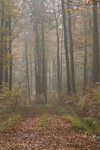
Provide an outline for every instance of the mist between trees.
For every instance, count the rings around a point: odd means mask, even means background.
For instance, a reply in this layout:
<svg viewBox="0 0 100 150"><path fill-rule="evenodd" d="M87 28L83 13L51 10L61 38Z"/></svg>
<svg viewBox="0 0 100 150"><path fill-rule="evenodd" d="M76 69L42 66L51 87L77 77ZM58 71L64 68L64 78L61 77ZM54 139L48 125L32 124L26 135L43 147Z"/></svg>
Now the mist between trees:
<svg viewBox="0 0 100 150"><path fill-rule="evenodd" d="M100 72L99 60L100 58L99 52L100 46L100 41L99 37L100 29L100 7L97 2L93 5L85 5L88 3L92 3L97 1L75 0L72 1L68 0L0 0L0 97L3 107L6 102L8 107L9 102L9 109L15 110L17 105L26 104L41 103L45 104L54 102L61 103L67 103L67 97L76 96L79 94L83 97L89 93L91 89L98 88L99 90ZM65 10L70 10L79 9L80 6L84 6L88 7L79 13L76 11L72 12Z"/></svg>

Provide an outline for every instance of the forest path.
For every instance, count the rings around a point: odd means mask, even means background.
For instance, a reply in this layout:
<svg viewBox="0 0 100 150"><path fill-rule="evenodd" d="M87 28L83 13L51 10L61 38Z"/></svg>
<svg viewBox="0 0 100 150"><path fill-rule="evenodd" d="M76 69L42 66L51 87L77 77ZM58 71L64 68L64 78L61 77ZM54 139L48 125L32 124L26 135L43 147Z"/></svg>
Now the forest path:
<svg viewBox="0 0 100 150"><path fill-rule="evenodd" d="M72 126L68 121L56 113L54 109L52 107L48 106L43 106L41 109L40 106L34 106L32 110L26 117L22 119L17 123L14 126L10 127L6 130L1 133L0 134L0 150L100 150L100 145L99 141L96 141L95 137L88 135L82 132L78 131L74 128Z"/></svg>

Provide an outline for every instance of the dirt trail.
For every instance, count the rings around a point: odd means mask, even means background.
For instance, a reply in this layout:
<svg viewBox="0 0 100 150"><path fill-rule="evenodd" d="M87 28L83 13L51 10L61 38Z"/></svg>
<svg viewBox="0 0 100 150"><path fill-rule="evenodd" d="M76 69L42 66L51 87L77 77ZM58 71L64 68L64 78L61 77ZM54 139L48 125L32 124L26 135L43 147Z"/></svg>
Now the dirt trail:
<svg viewBox="0 0 100 150"><path fill-rule="evenodd" d="M51 108L47 108L48 110L47 112L50 119L50 123L47 126L43 127L38 127L38 125L40 122L40 113L38 107L34 107L32 111L29 114L29 115L21 120L16 124L0 134L0 150L100 150L100 141L96 140L96 138L92 136L84 134L84 133L78 131L72 127L72 125L60 116Z"/></svg>

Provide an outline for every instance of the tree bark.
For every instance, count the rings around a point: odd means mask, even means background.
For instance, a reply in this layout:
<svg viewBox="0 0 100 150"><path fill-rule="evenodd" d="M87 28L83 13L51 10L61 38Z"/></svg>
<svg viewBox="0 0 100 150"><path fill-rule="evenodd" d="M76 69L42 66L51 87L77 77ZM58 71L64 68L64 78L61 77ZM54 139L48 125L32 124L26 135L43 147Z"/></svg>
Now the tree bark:
<svg viewBox="0 0 100 150"><path fill-rule="evenodd" d="M66 21L65 9L64 4L64 0L61 0L62 8L62 13L63 21L64 35L64 42L65 50L66 60L66 64L67 78L67 87L68 95L71 95L71 87L70 78L70 74L69 61L68 48L68 41L67 34Z"/></svg>
<svg viewBox="0 0 100 150"><path fill-rule="evenodd" d="M42 84L43 90L43 94L45 98L45 105L47 102L47 84L46 80L47 82L46 77L46 70L45 57L45 50L44 37L44 21L42 17L41 31L42 29L42 51L43 55L42 62L43 60L42 65Z"/></svg>
<svg viewBox="0 0 100 150"><path fill-rule="evenodd" d="M72 27L71 19L71 15L70 12L68 12L68 21L69 35L70 49L70 53L71 67L71 75L72 87L73 93L76 93L76 88L75 81L75 77L74 64L74 55L73 44L72 31L71 27ZM67 8L69 11L70 8L69 0L67 0Z"/></svg>
<svg viewBox="0 0 100 150"><path fill-rule="evenodd" d="M8 57L5 64L5 83L8 83ZM5 38L5 43L4 47L5 51L5 55L7 58L8 54L7 41ZM9 36L8 35L7 31L8 27L8 21L6 21L5 24L5 31L6 29L5 33L5 37Z"/></svg>
<svg viewBox="0 0 100 150"><path fill-rule="evenodd" d="M32 65L32 53L31 44L30 47L30 93L32 97L33 88L33 84L32 86L33 83L33 79L32 76L33 72Z"/></svg>
<svg viewBox="0 0 100 150"><path fill-rule="evenodd" d="M26 64L26 76L27 88L28 92L29 104L31 104L31 98L30 89L30 85L29 74L29 70L28 57L28 43L26 39L25 41L25 50Z"/></svg>
<svg viewBox="0 0 100 150"><path fill-rule="evenodd" d="M9 53L10 57L9 62L9 90L12 90L12 47L11 36L12 38L11 31L11 16L9 14L8 18L9 26L9 39L10 37L9 42Z"/></svg>
<svg viewBox="0 0 100 150"><path fill-rule="evenodd" d="M99 67L99 33L98 28L97 13L97 5L94 5L93 8L93 83L95 83L99 82L99 74L100 76Z"/></svg>
<svg viewBox="0 0 100 150"><path fill-rule="evenodd" d="M2 93L2 87L3 89L2 84L3 80L2 82L3 78L3 65L2 61L3 55L3 35L4 21L4 1L2 0L1 3L1 12L2 10L1 15L1 30L2 28L1 32L1 36L0 43L1 41L0 46L0 93Z"/></svg>
<svg viewBox="0 0 100 150"><path fill-rule="evenodd" d="M86 93L87 79L87 25L88 24L84 25L85 35L85 49L84 62L84 86L83 90L84 94Z"/></svg>
<svg viewBox="0 0 100 150"><path fill-rule="evenodd" d="M60 103L61 91L61 76L60 72L61 74L60 69L60 53L59 40L59 29L58 20L55 8L54 6L54 2L53 1L53 5L54 9L53 7L54 10L54 14L56 26L56 30L57 44L57 82L58 96L58 100Z"/></svg>
<svg viewBox="0 0 100 150"><path fill-rule="evenodd" d="M61 41L61 92L62 90L62 86L63 84L62 85L63 81L62 83L63 79L62 81L63 73L63 30L62 28Z"/></svg>

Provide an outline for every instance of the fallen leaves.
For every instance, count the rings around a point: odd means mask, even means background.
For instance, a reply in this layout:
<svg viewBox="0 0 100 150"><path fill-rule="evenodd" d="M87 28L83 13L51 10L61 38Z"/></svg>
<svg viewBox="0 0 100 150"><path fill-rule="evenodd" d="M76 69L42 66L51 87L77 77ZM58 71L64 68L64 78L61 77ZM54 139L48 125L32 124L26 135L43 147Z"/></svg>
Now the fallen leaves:
<svg viewBox="0 0 100 150"><path fill-rule="evenodd" d="M48 116L50 120L50 124L47 125L49 126L40 127L36 126L38 125L40 121L40 117L38 116L36 116L36 111L34 112L35 111L31 112L31 118L30 116L26 118L25 118L18 123L12 127L9 128L5 131L1 133L0 134L0 150L82 150L80 149L87 150L99 150L100 148L100 141L96 139L96 137L86 134L82 132L78 131L72 127L72 125L63 118L60 116L56 114L51 115L49 114Z"/></svg>

